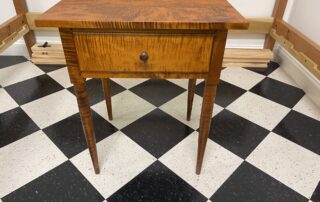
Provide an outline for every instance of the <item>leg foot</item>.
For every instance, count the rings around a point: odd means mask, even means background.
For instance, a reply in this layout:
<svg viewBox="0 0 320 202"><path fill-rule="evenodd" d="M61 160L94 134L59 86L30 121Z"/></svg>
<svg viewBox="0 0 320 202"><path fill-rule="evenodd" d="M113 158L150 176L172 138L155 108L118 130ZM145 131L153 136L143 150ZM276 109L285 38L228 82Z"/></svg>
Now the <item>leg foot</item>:
<svg viewBox="0 0 320 202"><path fill-rule="evenodd" d="M112 108L111 99L110 83L110 79L108 78L104 78L106 79L101 79L102 81L103 89L105 97L106 104L107 108L108 116L109 120L113 120Z"/></svg>

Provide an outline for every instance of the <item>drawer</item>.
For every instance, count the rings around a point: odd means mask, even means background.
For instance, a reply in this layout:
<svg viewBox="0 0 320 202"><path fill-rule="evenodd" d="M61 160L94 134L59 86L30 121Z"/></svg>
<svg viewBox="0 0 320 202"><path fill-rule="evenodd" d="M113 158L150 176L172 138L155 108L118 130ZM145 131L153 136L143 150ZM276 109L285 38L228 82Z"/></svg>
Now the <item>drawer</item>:
<svg viewBox="0 0 320 202"><path fill-rule="evenodd" d="M73 34L81 72L86 72L91 71L100 72L104 71L111 72L192 72L198 73L201 72L208 72L210 60L211 49L213 41L213 35L194 35L160 34L124 34L116 33L112 34L102 33L86 33L78 32Z"/></svg>

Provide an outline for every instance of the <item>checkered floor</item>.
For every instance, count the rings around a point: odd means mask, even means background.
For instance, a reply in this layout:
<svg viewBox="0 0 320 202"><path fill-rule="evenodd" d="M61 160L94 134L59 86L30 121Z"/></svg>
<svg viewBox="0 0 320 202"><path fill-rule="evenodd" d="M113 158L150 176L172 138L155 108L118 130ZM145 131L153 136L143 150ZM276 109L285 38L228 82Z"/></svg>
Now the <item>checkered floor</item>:
<svg viewBox="0 0 320 202"><path fill-rule="evenodd" d="M195 175L195 168L199 117L202 98L203 82L199 80L197 87L192 118L190 122L186 122L187 80L179 80L113 79L112 86L114 121L108 121L100 80L91 79L87 81L98 146L101 174L95 176L83 134L75 98L65 67L36 66L22 57L1 56L0 63L0 201L99 201L190 201L289 201L320 201L320 110L312 103L301 89L275 64L271 63L266 71L241 68L227 68L223 70L213 115L213 122L208 143L202 172L200 176Z"/></svg>

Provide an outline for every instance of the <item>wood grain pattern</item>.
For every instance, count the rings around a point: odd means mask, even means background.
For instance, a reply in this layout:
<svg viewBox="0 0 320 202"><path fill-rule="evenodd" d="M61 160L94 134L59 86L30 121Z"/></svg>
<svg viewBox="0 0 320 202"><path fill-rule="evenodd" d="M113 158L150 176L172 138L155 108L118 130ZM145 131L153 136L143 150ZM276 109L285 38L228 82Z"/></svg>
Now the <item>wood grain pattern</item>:
<svg viewBox="0 0 320 202"><path fill-rule="evenodd" d="M5 22L0 25L0 43L9 37L13 34L20 31L23 26L27 24L26 23L23 14L20 14L16 16L11 18Z"/></svg>
<svg viewBox="0 0 320 202"><path fill-rule="evenodd" d="M96 0L92 1L82 0L66 0L60 2L48 11L36 19L36 25L40 27L80 28L98 28L121 29L192 29L205 30L228 29L246 29L249 25L247 21L225 0L164 0L160 1L152 0L140 0L136 1L118 0Z"/></svg>
<svg viewBox="0 0 320 202"><path fill-rule="evenodd" d="M274 7L272 16L274 17L274 21L273 26L276 21L282 19L284 15L288 1L289 0L276 0L275 5ZM264 48L264 49L268 49L272 50L273 49L275 44L275 40L269 35L271 34L267 34L265 39Z"/></svg>
<svg viewBox="0 0 320 202"><path fill-rule="evenodd" d="M93 163L94 169L96 174L99 174L100 171L99 166L97 153L96 142L95 134L93 125L93 121L92 117L89 103L88 94L84 81L83 82L74 84L74 89L76 94L79 110L83 128L86 140L89 150L91 158Z"/></svg>
<svg viewBox="0 0 320 202"><path fill-rule="evenodd" d="M96 174L100 173L97 153L96 144L96 140L94 131L93 122L88 97L88 93L85 84L84 80L81 75L79 69L75 47L71 30L65 29L60 29L60 34L66 58L67 65L70 78L71 82L73 83L77 99L80 114L83 128L85 135L90 154L95 172Z"/></svg>
<svg viewBox="0 0 320 202"><path fill-rule="evenodd" d="M205 85L201 112L200 123L199 133L198 146L197 160L196 169L196 174L200 174L202 166L205 150L210 129L212 117L213 108L217 89L217 85L219 81L222 68L223 57L224 53L227 35L227 31L219 31L216 35L211 57L210 70L205 80Z"/></svg>
<svg viewBox="0 0 320 202"><path fill-rule="evenodd" d="M13 0L14 5L17 15L22 14L24 17L25 24L27 21L25 14L28 12L28 8L27 5L26 0ZM32 30L28 30L30 31L23 36L24 38L25 43L30 57L32 57L32 49L31 51L32 46L36 43L36 39L35 34Z"/></svg>
<svg viewBox="0 0 320 202"><path fill-rule="evenodd" d="M172 35L142 34L138 35L134 34L115 34L75 33L74 38L79 59L80 71L100 71L123 72L204 72L208 72L209 66L211 47L213 40L213 35ZM139 56L144 51L148 53L149 59L145 62L140 60Z"/></svg>

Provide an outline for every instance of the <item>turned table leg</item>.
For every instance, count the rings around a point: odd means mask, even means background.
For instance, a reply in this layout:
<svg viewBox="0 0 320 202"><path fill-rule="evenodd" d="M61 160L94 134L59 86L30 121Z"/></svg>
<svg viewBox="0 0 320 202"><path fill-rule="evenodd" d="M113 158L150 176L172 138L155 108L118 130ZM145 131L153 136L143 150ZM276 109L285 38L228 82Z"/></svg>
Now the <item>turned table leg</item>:
<svg viewBox="0 0 320 202"><path fill-rule="evenodd" d="M99 169L98 157L97 155L96 140L94 131L93 122L92 116L89 103L88 95L86 87L84 81L83 82L79 82L74 84L74 87L77 99L79 109L82 123L84 132L89 150L91 158L93 163L94 169L96 174L99 174L100 170Z"/></svg>
<svg viewBox="0 0 320 202"><path fill-rule="evenodd" d="M193 104L194 96L196 85L196 79L189 79L188 88L188 93L187 110L187 120L190 121L191 117L192 108Z"/></svg>
<svg viewBox="0 0 320 202"><path fill-rule="evenodd" d="M105 98L107 109L109 120L113 120L112 107L111 98L110 83L110 79L108 78L103 78L105 79L100 79L102 80L102 84Z"/></svg>

